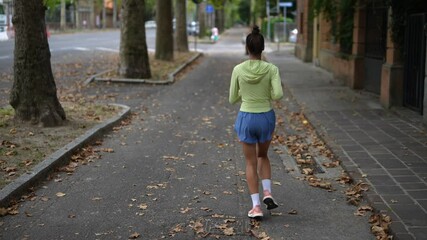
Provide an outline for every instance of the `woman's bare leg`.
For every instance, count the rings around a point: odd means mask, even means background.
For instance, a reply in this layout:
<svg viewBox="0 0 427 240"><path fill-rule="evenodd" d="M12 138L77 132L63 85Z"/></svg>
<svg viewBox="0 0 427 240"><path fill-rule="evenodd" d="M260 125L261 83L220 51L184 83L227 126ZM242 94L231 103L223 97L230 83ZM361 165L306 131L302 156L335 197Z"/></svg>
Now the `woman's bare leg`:
<svg viewBox="0 0 427 240"><path fill-rule="evenodd" d="M271 179L271 168L270 161L268 157L268 151L271 141L268 141L264 143L258 143L257 146L257 160L258 172L260 179Z"/></svg>
<svg viewBox="0 0 427 240"><path fill-rule="evenodd" d="M243 147L243 151L246 161L246 178L249 190L249 193L252 194L259 193L257 167L257 149L256 144L252 144L242 143Z"/></svg>

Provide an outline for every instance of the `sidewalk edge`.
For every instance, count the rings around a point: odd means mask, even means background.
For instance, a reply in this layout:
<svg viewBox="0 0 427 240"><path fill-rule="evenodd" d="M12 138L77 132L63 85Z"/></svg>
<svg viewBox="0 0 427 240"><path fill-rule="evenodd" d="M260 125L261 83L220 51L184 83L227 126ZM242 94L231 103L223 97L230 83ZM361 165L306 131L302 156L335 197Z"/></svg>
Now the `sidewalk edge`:
<svg viewBox="0 0 427 240"><path fill-rule="evenodd" d="M122 108L121 112L116 116L111 118L106 121L95 126L82 135L49 156L37 165L34 168L30 173L22 175L11 183L0 190L0 207L7 207L13 199L19 199L30 187L35 185L47 177L54 169L67 163L74 152L96 138L100 136L112 128L112 127L130 114L130 107L119 104L109 104L111 105L118 106Z"/></svg>
<svg viewBox="0 0 427 240"><path fill-rule="evenodd" d="M84 85L87 85L94 81L103 82L127 83L137 83L142 84L146 83L148 84L165 85L176 82L175 81L175 76L186 67L203 55L203 53L198 52L192 57L184 63L178 67L171 73L168 75L168 79L166 80L141 79L119 78L99 78L97 77L106 73L114 71L115 70L107 70L94 75L90 77L85 81L84 80Z"/></svg>

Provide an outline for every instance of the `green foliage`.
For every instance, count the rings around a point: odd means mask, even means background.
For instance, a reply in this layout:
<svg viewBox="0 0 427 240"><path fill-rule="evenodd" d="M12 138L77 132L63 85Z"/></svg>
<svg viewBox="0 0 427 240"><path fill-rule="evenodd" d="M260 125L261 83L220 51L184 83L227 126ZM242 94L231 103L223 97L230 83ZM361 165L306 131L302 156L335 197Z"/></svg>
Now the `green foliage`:
<svg viewBox="0 0 427 240"><path fill-rule="evenodd" d="M240 20L247 24L251 23L250 22L250 14L251 16L250 9L250 2L248 1L240 1L238 7L238 13L240 17Z"/></svg>
<svg viewBox="0 0 427 240"><path fill-rule="evenodd" d="M55 8L55 6L59 5L61 4L61 0L42 0L44 1L44 5L50 9ZM65 2L67 5L72 3L72 1L70 0L66 0Z"/></svg>
<svg viewBox="0 0 427 240"><path fill-rule="evenodd" d="M145 3L145 10L144 15L145 21L149 20L153 20L155 19L156 7L156 0L146 0Z"/></svg>
<svg viewBox="0 0 427 240"><path fill-rule="evenodd" d="M406 1L398 0L387 0L387 6L392 8L392 12L391 21L392 39L395 44L402 47L404 43L405 29L407 17L411 14L418 13L423 13L427 12L427 5L425 0L404 0Z"/></svg>
<svg viewBox="0 0 427 240"><path fill-rule="evenodd" d="M284 18L283 16L279 16L277 17L271 17L270 20L270 39L273 39L275 34L275 23L282 23L284 22ZM262 34L267 37L268 33L268 20L265 18L262 23L261 28ZM289 23L294 23L293 19L289 18L286 18L286 22Z"/></svg>
<svg viewBox="0 0 427 240"><path fill-rule="evenodd" d="M225 2L228 0L209 0L208 2L213 5L215 9L221 9L225 6Z"/></svg>
<svg viewBox="0 0 427 240"><path fill-rule="evenodd" d="M353 41L354 14L355 10L356 0L315 0L312 9L312 16L317 16L322 13L322 15L325 19L331 23L331 33L334 38L334 41L340 43L340 51L347 54L351 53Z"/></svg>
<svg viewBox="0 0 427 240"><path fill-rule="evenodd" d="M14 114L14 110L11 106L7 106L9 107L0 108L0 127L7 127L7 121L13 118Z"/></svg>

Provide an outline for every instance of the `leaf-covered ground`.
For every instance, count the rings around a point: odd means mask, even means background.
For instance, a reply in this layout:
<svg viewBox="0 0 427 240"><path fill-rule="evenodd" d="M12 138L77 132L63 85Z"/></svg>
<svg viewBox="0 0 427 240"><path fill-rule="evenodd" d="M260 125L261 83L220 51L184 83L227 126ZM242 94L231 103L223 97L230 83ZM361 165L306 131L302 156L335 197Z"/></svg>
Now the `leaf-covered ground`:
<svg viewBox="0 0 427 240"><path fill-rule="evenodd" d="M0 96L0 189L24 173L29 171L48 156L72 141L77 137L83 134L95 125L115 115L119 111L118 107L114 107L98 101L108 102L109 99L113 100L114 96L102 95L85 96L81 91L86 87L82 84L87 78L94 74L117 67L119 59L117 54L104 54L89 56L82 56L78 57L65 55L60 63L52 64L55 80L58 90L58 96L66 112L67 120L63 126L54 128L43 128L33 125L16 122L13 118L14 112L8 104L8 98L13 80L13 73L2 73L1 77ZM150 62L153 79L162 79L192 57L195 53L175 53L175 58L173 62L157 61L150 53Z"/></svg>

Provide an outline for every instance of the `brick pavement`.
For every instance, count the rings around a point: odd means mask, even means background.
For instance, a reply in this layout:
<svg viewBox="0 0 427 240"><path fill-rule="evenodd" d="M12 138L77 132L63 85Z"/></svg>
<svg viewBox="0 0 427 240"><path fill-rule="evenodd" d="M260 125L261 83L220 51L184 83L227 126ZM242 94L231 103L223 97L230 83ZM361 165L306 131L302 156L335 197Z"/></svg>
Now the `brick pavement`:
<svg viewBox="0 0 427 240"><path fill-rule="evenodd" d="M396 239L402 240L411 239L427 239L427 134L426 127L422 125L422 116L407 109L397 108L389 111L381 107L377 96L361 91L352 90L333 78L331 74L309 63L303 63L292 56L293 49L289 47L278 52L268 53L268 59L280 68L282 79L287 89L302 107L308 118L342 162L343 166L355 180L362 180L370 183L371 187L367 195L367 199L378 211L385 212L392 217L393 221L391 229Z"/></svg>

